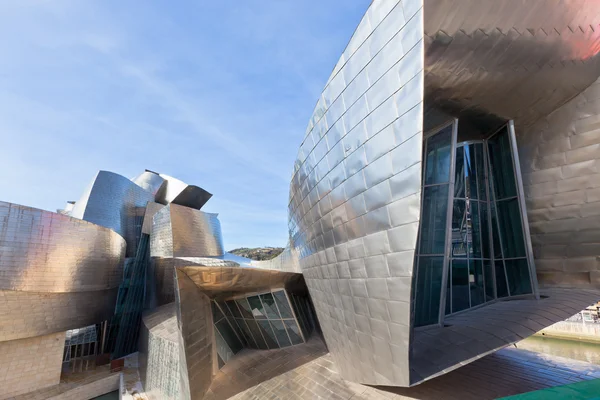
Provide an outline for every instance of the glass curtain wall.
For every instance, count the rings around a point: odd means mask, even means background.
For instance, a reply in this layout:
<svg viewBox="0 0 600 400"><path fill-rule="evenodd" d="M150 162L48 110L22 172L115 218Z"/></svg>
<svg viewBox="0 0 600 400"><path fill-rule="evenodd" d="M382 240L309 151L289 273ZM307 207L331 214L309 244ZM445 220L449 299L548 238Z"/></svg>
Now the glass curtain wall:
<svg viewBox="0 0 600 400"><path fill-rule="evenodd" d="M511 145L511 131L507 125L487 139L456 144L456 121L425 140L422 179L422 203L419 236L415 258L414 299L414 327L438 324L440 320L440 305L444 303L444 314L449 315L502 298L533 294L533 266L529 265L528 249L523 226L523 199L519 197L519 189L514 160L516 147Z"/></svg>
<svg viewBox="0 0 600 400"><path fill-rule="evenodd" d="M508 127L504 127L487 141L490 171L491 201L491 217L492 233L494 244L494 258L497 292L498 298L533 293L532 283L526 250L525 238L521 218L521 210L519 202L517 186Z"/></svg>
<svg viewBox="0 0 600 400"><path fill-rule="evenodd" d="M417 250L415 259L416 273L414 294L415 298L414 323L416 327L434 324L439 322L440 305L443 281L447 234L448 230L448 200L450 192L450 178L452 163L452 153L453 143L456 139L453 133L454 123L425 140L424 147L424 160L422 182L422 201L421 220Z"/></svg>
<svg viewBox="0 0 600 400"><path fill-rule="evenodd" d="M231 357L236 354L243 348L243 344L238 334L226 317L220 306L216 302L212 301L211 303L212 307L216 346L218 357L218 364L220 369Z"/></svg>

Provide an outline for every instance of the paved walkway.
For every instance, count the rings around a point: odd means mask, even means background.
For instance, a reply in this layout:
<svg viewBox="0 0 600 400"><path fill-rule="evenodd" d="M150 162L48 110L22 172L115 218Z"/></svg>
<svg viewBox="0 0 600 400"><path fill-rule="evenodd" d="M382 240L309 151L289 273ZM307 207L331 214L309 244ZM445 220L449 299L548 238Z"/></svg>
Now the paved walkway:
<svg viewBox="0 0 600 400"><path fill-rule="evenodd" d="M383 387L370 387L346 381L341 378L332 358L319 338L313 337L307 344L276 350L256 350L244 349L225 365L214 379L206 398L211 400L232 398L237 399L310 399L314 398L358 400L365 399L422 399L426 400L451 399L492 399L568 384L600 378L600 366L578 361L512 348L506 348L449 373L411 388Z"/></svg>

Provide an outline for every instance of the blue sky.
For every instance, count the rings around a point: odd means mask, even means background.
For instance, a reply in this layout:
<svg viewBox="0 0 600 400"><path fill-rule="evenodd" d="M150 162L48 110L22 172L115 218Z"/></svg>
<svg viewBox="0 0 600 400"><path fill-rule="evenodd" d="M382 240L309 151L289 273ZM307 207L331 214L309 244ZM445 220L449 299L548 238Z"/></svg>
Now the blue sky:
<svg viewBox="0 0 600 400"><path fill-rule="evenodd" d="M199 186L215 194L203 210L220 214L226 249L243 246L284 245L287 239L287 207L290 177L297 151L317 99L329 75L371 0L301 0L141 1L31 1L0 2L0 136L0 200L54 211L68 200L77 200L98 169L109 170L131 178L146 169L162 172Z"/></svg>

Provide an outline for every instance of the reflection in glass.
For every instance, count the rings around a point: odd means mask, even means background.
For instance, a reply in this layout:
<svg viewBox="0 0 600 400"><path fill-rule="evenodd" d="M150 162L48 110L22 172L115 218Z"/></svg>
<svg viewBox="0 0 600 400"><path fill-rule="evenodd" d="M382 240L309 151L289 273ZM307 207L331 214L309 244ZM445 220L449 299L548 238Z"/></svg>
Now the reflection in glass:
<svg viewBox="0 0 600 400"><path fill-rule="evenodd" d="M275 301L271 293L268 293L260 295L260 297L264 306L264 308L266 315L269 319L276 319L281 318L278 313L275 305Z"/></svg>
<svg viewBox="0 0 600 400"><path fill-rule="evenodd" d="M211 301L211 306L213 314L213 321L218 321L224 318L226 318L225 317L221 311L214 301Z"/></svg>
<svg viewBox="0 0 600 400"><path fill-rule="evenodd" d="M443 267L443 262L444 258L441 256L421 256L418 260L415 305L415 326L422 326L437 323L439 318Z"/></svg>
<svg viewBox="0 0 600 400"><path fill-rule="evenodd" d="M491 169L491 175L493 182L495 199L500 200L511 197L516 197L517 193L513 165L510 143L507 130L505 127L501 132L489 139L488 144Z"/></svg>
<svg viewBox="0 0 600 400"><path fill-rule="evenodd" d="M464 166L466 176L465 179L465 189L466 197L473 199L478 199L477 182L477 173L475 169L475 162L473 154L474 145L464 145L464 151L465 155Z"/></svg>
<svg viewBox="0 0 600 400"><path fill-rule="evenodd" d="M252 296L247 298L249 304L252 312L253 317L257 319L262 319L266 318L266 314L263 305L258 296Z"/></svg>
<svg viewBox="0 0 600 400"><path fill-rule="evenodd" d="M284 320L285 326L286 324L287 331L292 342L292 344L298 344L303 343L303 340L300 333L298 326L294 320Z"/></svg>
<svg viewBox="0 0 600 400"><path fill-rule="evenodd" d="M470 298L471 302L470 307L474 307L480 304L484 303L484 279L482 261L480 260L469 260L469 274L470 294Z"/></svg>
<svg viewBox="0 0 600 400"><path fill-rule="evenodd" d="M523 258L524 259L509 260L505 260L506 271L510 294L512 296L532 293L532 290L530 277L527 260Z"/></svg>
<svg viewBox="0 0 600 400"><path fill-rule="evenodd" d="M236 300L242 315L245 318L253 318L253 316L251 308L246 299L247 298L242 298Z"/></svg>
<svg viewBox="0 0 600 400"><path fill-rule="evenodd" d="M282 319L283 318L293 318L293 315L290 309L288 301L286 295L284 291L278 291L273 293L275 300L281 314ZM295 314L298 315L298 313Z"/></svg>
<svg viewBox="0 0 600 400"><path fill-rule="evenodd" d="M493 269L490 260L483 260L484 265L485 287L485 295L486 301L490 301L494 299L494 284Z"/></svg>
<svg viewBox="0 0 600 400"><path fill-rule="evenodd" d="M482 257L487 259L491 258L491 249L489 225L488 216L488 208L487 203L483 202L478 203L480 210L480 221L481 229L480 227L481 235L481 243Z"/></svg>
<svg viewBox="0 0 600 400"><path fill-rule="evenodd" d="M236 321L248 343L251 346L257 346L257 342L254 339L244 319L237 319L236 317Z"/></svg>
<svg viewBox="0 0 600 400"><path fill-rule="evenodd" d="M481 203L477 201L468 201L467 205L470 218L469 235L469 256L473 258L482 258L481 239L481 232L480 219L479 206L486 203Z"/></svg>
<svg viewBox="0 0 600 400"><path fill-rule="evenodd" d="M216 328L214 333L215 339L215 343L218 356L221 361L219 367L221 369L222 365L232 357L233 357L234 353L229 347L228 345L217 329Z"/></svg>
<svg viewBox="0 0 600 400"><path fill-rule="evenodd" d="M502 261L495 261L496 284L497 298L508 297L508 290L505 275L504 269L504 265Z"/></svg>
<svg viewBox="0 0 600 400"><path fill-rule="evenodd" d="M454 198L465 198L465 182L464 147L461 146L456 149L455 175Z"/></svg>
<svg viewBox="0 0 600 400"><path fill-rule="evenodd" d="M270 322L280 347L286 347L291 345L282 321L280 320L271 320L273 321L268 321Z"/></svg>
<svg viewBox="0 0 600 400"><path fill-rule="evenodd" d="M239 340L237 336L229 324L226 319L222 319L222 320L215 324L219 332L227 344L234 354L238 352L242 349L243 345Z"/></svg>
<svg viewBox="0 0 600 400"><path fill-rule="evenodd" d="M468 261L465 259L453 259L452 262L452 312L454 313L469 308L469 276Z"/></svg>
<svg viewBox="0 0 600 400"><path fill-rule="evenodd" d="M474 144L474 151L475 163L477 174L478 198L481 200L487 200L486 188L485 181L485 171L484 162L483 145L482 143Z"/></svg>
<svg viewBox="0 0 600 400"><path fill-rule="evenodd" d="M468 252L468 229L467 231L468 218L465 200L455 200L454 202L452 220L452 251L451 253L452 257L466 257Z"/></svg>
<svg viewBox="0 0 600 400"><path fill-rule="evenodd" d="M242 317L235 302L230 300L226 302L232 314L235 318L238 318Z"/></svg>
<svg viewBox="0 0 600 400"><path fill-rule="evenodd" d="M497 207L499 226L501 237L503 254L504 258L526 257L522 225L519 206L517 198L514 198L509 200L500 201L496 203Z"/></svg>
<svg viewBox="0 0 600 400"><path fill-rule="evenodd" d="M267 346L264 340L256 321L254 320L245 320L251 333L255 340L259 349L267 349Z"/></svg>
<svg viewBox="0 0 600 400"><path fill-rule="evenodd" d="M452 127L451 125L441 130L438 134L427 139L427 144L425 153L426 161L426 168L424 180L425 185L435 184L447 182L449 181L452 132Z"/></svg>
<svg viewBox="0 0 600 400"><path fill-rule="evenodd" d="M229 308L225 303L226 302L219 301L218 304L225 314L225 315L229 317L233 316Z"/></svg>
<svg viewBox="0 0 600 400"><path fill-rule="evenodd" d="M444 254L446 231L446 221L448 198L448 185L441 185L437 186L425 187L423 190L423 199L422 216L420 228L420 246L419 255L436 254Z"/></svg>
<svg viewBox="0 0 600 400"><path fill-rule="evenodd" d="M269 349L273 349L278 348L278 345L276 341L275 336L272 330L271 326L268 321L264 320L259 320L261 321L257 321L257 322Z"/></svg>

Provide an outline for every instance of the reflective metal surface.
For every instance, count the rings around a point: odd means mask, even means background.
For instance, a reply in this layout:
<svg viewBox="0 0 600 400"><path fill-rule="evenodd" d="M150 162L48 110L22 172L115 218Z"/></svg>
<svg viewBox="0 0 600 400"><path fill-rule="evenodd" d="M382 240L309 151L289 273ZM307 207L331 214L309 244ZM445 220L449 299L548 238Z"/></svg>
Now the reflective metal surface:
<svg viewBox="0 0 600 400"><path fill-rule="evenodd" d="M100 321L113 311L116 291L121 279L125 246L125 240L115 232L97 225L59 214L4 202L0 202L0 305L0 341L43 335L92 324Z"/></svg>
<svg viewBox="0 0 600 400"><path fill-rule="evenodd" d="M212 196L212 194L197 186L193 185L188 185L177 179L164 174L160 174L161 178L165 179L167 183L164 195L164 199L157 198L157 202L165 204L172 203L196 209L200 209Z"/></svg>
<svg viewBox="0 0 600 400"><path fill-rule="evenodd" d="M131 257L135 256L136 247L139 240L140 230L144 213L144 208L149 201L155 201L152 193L142 188L123 176L107 171L99 171L90 186L76 203L72 212L73 217L82 219L111 229L123 236L127 242L126 256Z"/></svg>
<svg viewBox="0 0 600 400"><path fill-rule="evenodd" d="M151 241L151 257L192 257L197 256L201 257L220 256L224 255L220 223L218 219L218 214L207 213L194 209L174 204L170 204L154 214Z"/></svg>

